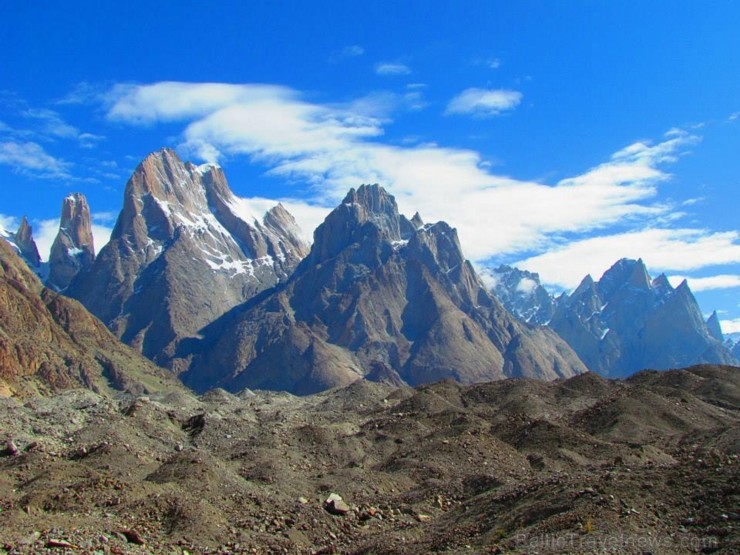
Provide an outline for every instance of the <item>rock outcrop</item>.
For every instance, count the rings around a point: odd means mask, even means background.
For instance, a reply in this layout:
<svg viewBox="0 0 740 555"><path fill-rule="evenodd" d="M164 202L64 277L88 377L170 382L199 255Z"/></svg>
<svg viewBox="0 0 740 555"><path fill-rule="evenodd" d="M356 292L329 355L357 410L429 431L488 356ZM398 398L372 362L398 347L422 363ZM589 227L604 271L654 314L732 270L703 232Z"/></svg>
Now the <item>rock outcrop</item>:
<svg viewBox="0 0 740 555"><path fill-rule="evenodd" d="M49 258L49 273L47 285L59 291L65 290L77 274L91 265L95 258L95 253L90 210L85 196L80 193L74 193L64 199L62 206L59 231L51 247Z"/></svg>
<svg viewBox="0 0 740 555"><path fill-rule="evenodd" d="M164 149L150 155L138 166L126 186L123 207L108 244L101 250L93 265L75 278L66 293L79 300L125 342L159 364L178 372L182 368L171 363L178 343L197 334L201 328L254 295L287 279L307 251L293 217L280 204L263 216L252 214L245 203L231 192L221 169L214 165L197 166L181 161L173 150Z"/></svg>
<svg viewBox="0 0 740 555"><path fill-rule="evenodd" d="M34 393L47 393L69 388L85 387L104 394L111 393L115 390L126 390L139 393L181 388L172 377L121 343L96 319L78 303L44 287L38 277L32 273L25 263L7 243L0 241L0 396L22 396Z"/></svg>
<svg viewBox="0 0 740 555"><path fill-rule="evenodd" d="M33 237L32 228L28 222L27 218L24 216L21 221L21 223L15 235L15 242L21 255L27 262L31 268L37 268L41 266L41 258L36 244Z"/></svg>
<svg viewBox="0 0 740 555"><path fill-rule="evenodd" d="M534 328L517 322L486 289L469 262L465 260L455 230L443 222L425 225L417 215L411 220L399 215L395 199L378 185L362 186L349 192L343 202L331 212L315 232L312 249L287 283L242 305L203 330L203 339L180 353L184 358L196 354L183 380L198 391L216 386L236 391L243 388L281 389L303 394L343 385L366 376L377 376L380 381L419 384L450 378L466 384L516 376L552 379L571 376L586 370L578 358L551 330Z"/></svg>
<svg viewBox="0 0 740 555"><path fill-rule="evenodd" d="M707 329L710 335L715 339L721 342L725 341L718 315L716 311L713 311L709 318L707 319L706 323Z"/></svg>

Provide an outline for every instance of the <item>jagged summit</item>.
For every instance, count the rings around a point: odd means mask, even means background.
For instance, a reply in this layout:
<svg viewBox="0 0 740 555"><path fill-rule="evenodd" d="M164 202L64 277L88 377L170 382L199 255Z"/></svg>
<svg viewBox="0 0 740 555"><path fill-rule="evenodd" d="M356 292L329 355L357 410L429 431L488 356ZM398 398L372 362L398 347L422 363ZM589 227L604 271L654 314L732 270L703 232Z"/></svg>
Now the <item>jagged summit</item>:
<svg viewBox="0 0 740 555"><path fill-rule="evenodd" d="M574 291L554 299L549 324L578 354L590 369L610 377L624 377L645 368L666 369L700 363L732 364L737 363L727 348L722 346L721 332L716 314L705 323L697 303L686 280L673 289L664 273L651 280L643 260L620 259L597 282L587 275ZM531 296L514 297L511 283L500 278L496 291L507 307L524 319L531 314L535 303Z"/></svg>
<svg viewBox="0 0 740 555"><path fill-rule="evenodd" d="M68 289L68 294L78 299L125 341L159 363L168 365L180 340L196 335L198 330L241 302L287 278L306 253L307 247L300 238L297 224L284 207L275 207L266 214L255 214L247 202L235 196L229 187L222 169L212 164L201 166L182 162L173 150L165 148L147 156L134 171L125 188L123 205L109 242L101 251L92 266L78 275Z"/></svg>
<svg viewBox="0 0 740 555"><path fill-rule="evenodd" d="M80 193L73 193L65 198L62 205L59 231L52 245L49 258L50 270L47 285L59 291L65 290L78 273L92 264L95 257L94 243L90 210L85 196Z"/></svg>
<svg viewBox="0 0 740 555"><path fill-rule="evenodd" d="M203 340L190 352L181 353L186 357L197 351L184 382L199 390L216 385L233 390L244 388L281 389L303 394L349 383L364 377L416 384L451 378L466 384L516 375L552 379L580 373L585 369L572 351L549 330L537 330L518 324L488 292L462 252L456 231L444 222L415 226L399 212L394 198L378 185L365 185L351 191L315 231L313 248L287 283L231 312L203 331Z"/></svg>

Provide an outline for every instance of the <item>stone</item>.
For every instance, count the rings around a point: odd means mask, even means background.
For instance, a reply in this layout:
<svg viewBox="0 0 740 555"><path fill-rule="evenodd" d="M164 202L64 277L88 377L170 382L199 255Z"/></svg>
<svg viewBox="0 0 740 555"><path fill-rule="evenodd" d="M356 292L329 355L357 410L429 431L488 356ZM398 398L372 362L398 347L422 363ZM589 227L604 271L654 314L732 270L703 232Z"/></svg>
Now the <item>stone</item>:
<svg viewBox="0 0 740 555"><path fill-rule="evenodd" d="M11 456L14 456L18 454L18 449L15 443L12 439L7 439L6 444L6 453Z"/></svg>
<svg viewBox="0 0 740 555"><path fill-rule="evenodd" d="M131 543L138 545L145 545L145 541L139 532L134 529L125 529L120 532L130 544Z"/></svg>
<svg viewBox="0 0 740 555"><path fill-rule="evenodd" d="M342 499L342 497L335 493L331 493L326 500L324 504L324 508L330 513L336 515L344 515L350 512L350 508L348 504Z"/></svg>

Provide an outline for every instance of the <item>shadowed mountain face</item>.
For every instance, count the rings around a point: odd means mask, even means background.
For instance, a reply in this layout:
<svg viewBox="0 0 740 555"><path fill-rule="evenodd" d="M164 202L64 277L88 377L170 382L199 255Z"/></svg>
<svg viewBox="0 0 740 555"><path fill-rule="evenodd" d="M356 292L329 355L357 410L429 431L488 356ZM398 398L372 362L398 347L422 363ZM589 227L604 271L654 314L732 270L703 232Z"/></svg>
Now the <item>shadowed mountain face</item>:
<svg viewBox="0 0 740 555"><path fill-rule="evenodd" d="M170 364L177 344L243 301L287 278L307 251L293 217L280 204L259 218L250 213L248 206L231 192L221 169L214 165L196 166L181 161L173 151L164 149L149 156L139 165L126 186L124 204L109 242L101 251L91 267L79 273L66 292L79 300L120 338L159 364L178 371L182 368Z"/></svg>
<svg viewBox="0 0 740 555"><path fill-rule="evenodd" d="M392 383L420 384L447 378L469 383L519 376L553 379L578 374L585 369L570 348L549 330L535 329L519 323L486 290L470 264L464 259L455 230L443 222L424 225L418 214L411 220L399 215L395 199L376 184L351 190L343 201L316 230L311 251L287 284L242 305L203 330L204 338L180 353L183 357L198 352L183 380L200 391L216 385L235 390L245 387L286 390L304 394L351 382L365 376Z"/></svg>
<svg viewBox="0 0 740 555"><path fill-rule="evenodd" d="M0 240L0 396L23 395L35 392L49 392L68 388L85 387L101 393L108 393L113 389L139 392L179 388L174 378L119 342L106 328L77 302L45 288L24 262L6 242Z"/></svg>
<svg viewBox="0 0 740 555"><path fill-rule="evenodd" d="M589 369L609 377L625 377L643 369L663 370L701 363L738 364L738 360L722 342L723 338L716 312L704 323L700 309L686 282L674 289L663 274L651 280L643 261L623 259L614 264L597 283L587 275L576 290L554 299L540 286L538 275L504 266L490 272L495 283L493 291L515 315L529 322L542 325L547 324L573 348Z"/></svg>

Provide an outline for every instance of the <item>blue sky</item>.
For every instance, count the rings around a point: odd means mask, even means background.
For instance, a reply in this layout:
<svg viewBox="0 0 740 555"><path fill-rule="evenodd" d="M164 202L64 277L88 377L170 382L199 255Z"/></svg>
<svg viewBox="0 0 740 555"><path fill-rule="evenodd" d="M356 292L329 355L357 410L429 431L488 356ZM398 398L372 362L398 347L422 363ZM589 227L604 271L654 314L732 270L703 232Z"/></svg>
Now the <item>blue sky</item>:
<svg viewBox="0 0 740 555"><path fill-rule="evenodd" d="M458 228L466 255L480 264L512 263L537 272L549 286L570 289L588 272L598 278L619 257L642 257L654 275L664 271L675 283L686 276L705 312L718 308L726 331L740 331L740 236L738 232L740 148L740 6L737 2L641 1L316 2L91 2L5 1L0 36L0 223L10 229L26 213L42 245L49 246L63 196L75 190L86 194L95 217L99 248L121 207L124 182L147 153L168 145L193 162L219 161L236 193L262 208L279 198L293 211L308 233L350 186L378 181L395 194L403 212L420 211L426 221L444 219Z"/></svg>

